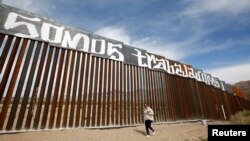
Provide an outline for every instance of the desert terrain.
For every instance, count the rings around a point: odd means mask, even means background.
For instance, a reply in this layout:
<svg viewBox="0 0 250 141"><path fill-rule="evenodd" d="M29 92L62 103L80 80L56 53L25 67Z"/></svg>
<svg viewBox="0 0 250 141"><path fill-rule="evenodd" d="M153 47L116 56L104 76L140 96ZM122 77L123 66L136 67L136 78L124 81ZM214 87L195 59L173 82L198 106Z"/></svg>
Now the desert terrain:
<svg viewBox="0 0 250 141"><path fill-rule="evenodd" d="M221 121L206 121L205 123L200 120L195 120L193 121L172 122L159 124L154 124L151 126L155 129L156 133L153 137L153 135L147 138L145 135L145 129L144 125L133 126L127 127L101 128L86 128L64 129L36 131L16 132L10 133L0 134L0 140L3 141L147 141L145 140L152 141L198 141L202 139L207 139L207 126L214 124L228 124L227 122Z"/></svg>

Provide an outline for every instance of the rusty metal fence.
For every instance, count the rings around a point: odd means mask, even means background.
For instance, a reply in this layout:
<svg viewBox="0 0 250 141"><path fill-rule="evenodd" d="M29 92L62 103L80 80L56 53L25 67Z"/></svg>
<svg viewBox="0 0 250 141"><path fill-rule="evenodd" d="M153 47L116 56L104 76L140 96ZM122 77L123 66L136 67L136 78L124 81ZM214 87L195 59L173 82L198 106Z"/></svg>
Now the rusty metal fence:
<svg viewBox="0 0 250 141"><path fill-rule="evenodd" d="M39 41L22 38L10 35L0 34L0 103L0 131L60 128L122 126L139 124L143 123L143 104L148 103L155 112L155 122L161 122L192 119L210 119L227 120L229 116L240 110L246 109L250 109L250 103L225 91L192 79L169 74L162 71L157 71L142 67L130 65L118 61L97 57L91 54L73 50L51 46L48 43Z"/></svg>

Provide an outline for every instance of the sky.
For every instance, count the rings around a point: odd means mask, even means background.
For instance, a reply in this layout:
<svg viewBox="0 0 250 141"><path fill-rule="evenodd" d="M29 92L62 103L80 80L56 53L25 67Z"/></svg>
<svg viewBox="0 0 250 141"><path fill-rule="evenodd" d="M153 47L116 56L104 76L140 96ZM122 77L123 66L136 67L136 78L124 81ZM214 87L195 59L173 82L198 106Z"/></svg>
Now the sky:
<svg viewBox="0 0 250 141"><path fill-rule="evenodd" d="M149 52L165 56L167 58L191 65L195 68L203 70L203 72L208 73L230 84L242 81L250 80L250 0L92 0L2 0L2 3L47 17L54 19L59 23L84 30L92 32L96 34L123 42L128 45L147 50Z"/></svg>

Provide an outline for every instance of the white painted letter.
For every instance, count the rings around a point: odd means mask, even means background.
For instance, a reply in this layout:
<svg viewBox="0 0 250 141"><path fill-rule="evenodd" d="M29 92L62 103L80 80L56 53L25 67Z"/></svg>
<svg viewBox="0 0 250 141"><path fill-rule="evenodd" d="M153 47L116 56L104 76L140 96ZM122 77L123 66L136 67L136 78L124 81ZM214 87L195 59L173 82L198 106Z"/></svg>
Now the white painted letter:
<svg viewBox="0 0 250 141"><path fill-rule="evenodd" d="M67 47L71 48L76 49L77 46L81 38L85 39L84 40L83 49L82 49L83 51L88 52L89 48L89 46L90 40L88 36L83 34L77 33L73 38L72 40L70 33L68 32L70 31L65 31L65 33L62 43L62 47Z"/></svg>
<svg viewBox="0 0 250 141"><path fill-rule="evenodd" d="M195 78L194 73L194 71L192 67L188 67L187 70L188 68L188 76L191 78Z"/></svg>
<svg viewBox="0 0 250 141"><path fill-rule="evenodd" d="M175 63L174 66L176 67L175 72L176 75L183 76L183 72L181 66L181 64L179 64Z"/></svg>
<svg viewBox="0 0 250 141"><path fill-rule="evenodd" d="M105 54L105 40L101 39L92 39L91 46L91 52L94 53L101 54ZM101 42L100 50L98 53L96 50L96 43L97 41Z"/></svg>
<svg viewBox="0 0 250 141"><path fill-rule="evenodd" d="M137 49L133 49L138 52L136 53L138 54L133 54L131 55L137 56L138 60L138 65L142 67L147 67L147 64L144 63L144 65L142 61L143 58L147 58L147 57L142 55L141 51Z"/></svg>
<svg viewBox="0 0 250 141"><path fill-rule="evenodd" d="M124 55L116 49L118 48L122 48L122 45L120 44L115 44L108 42L108 49L107 53L110 57L112 59L120 61L124 61ZM116 55L111 55L113 54L116 53L118 54L118 57L114 56Z"/></svg>
<svg viewBox="0 0 250 141"><path fill-rule="evenodd" d="M170 74L175 74L174 67L172 64L171 66L169 60L165 59L166 63L167 72Z"/></svg>
<svg viewBox="0 0 250 141"><path fill-rule="evenodd" d="M26 27L28 30L29 34L17 33L15 35L20 37L29 38L35 38L39 36L39 35L36 28L34 24L21 21L22 22L17 22L17 17L21 17L21 18L35 22L39 22L42 20L38 18L31 18L25 17L21 15L11 12L12 13L9 13L6 21L4 25L4 28L7 30L20 26L26 26Z"/></svg>
<svg viewBox="0 0 250 141"><path fill-rule="evenodd" d="M148 65L148 68L152 68L152 61L155 65L156 63L156 59L154 55L150 55L146 53Z"/></svg>
<svg viewBox="0 0 250 141"><path fill-rule="evenodd" d="M54 43L61 43L62 38L62 34L65 27L61 26L61 27L53 25L49 23L44 23L42 24L41 33L41 38L46 41L48 41ZM51 32L51 28L54 28L56 30L54 39L50 39L50 35L52 34L49 34L54 32Z"/></svg>
<svg viewBox="0 0 250 141"><path fill-rule="evenodd" d="M156 58L156 60L157 64L152 67L155 68L162 69L166 71L167 69L166 70L166 65L164 59L163 58L161 59Z"/></svg>

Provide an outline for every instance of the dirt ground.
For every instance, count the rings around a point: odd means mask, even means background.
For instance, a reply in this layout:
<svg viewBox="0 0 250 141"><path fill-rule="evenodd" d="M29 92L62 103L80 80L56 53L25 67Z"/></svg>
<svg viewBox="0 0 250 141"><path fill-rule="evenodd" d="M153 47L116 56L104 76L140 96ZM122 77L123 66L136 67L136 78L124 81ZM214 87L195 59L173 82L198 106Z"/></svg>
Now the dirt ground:
<svg viewBox="0 0 250 141"><path fill-rule="evenodd" d="M158 124L154 124L151 126L155 129L156 133L153 137L152 135L146 139L145 133L145 129L144 125L135 126L131 127L113 128L97 129L83 128L71 129L43 131L31 131L18 133L4 134L0 134L0 141L148 141L198 141L202 138L207 138L207 125L212 124L227 124L226 122L218 121L207 121L205 125L202 121L184 121L186 122L170 123Z"/></svg>

